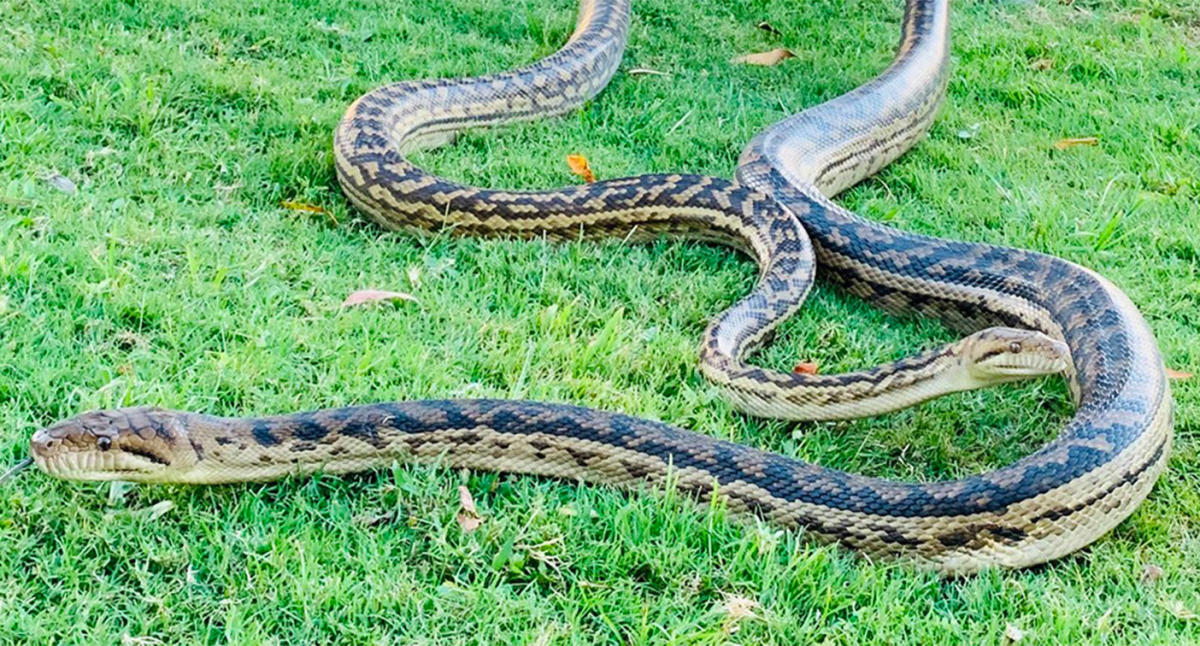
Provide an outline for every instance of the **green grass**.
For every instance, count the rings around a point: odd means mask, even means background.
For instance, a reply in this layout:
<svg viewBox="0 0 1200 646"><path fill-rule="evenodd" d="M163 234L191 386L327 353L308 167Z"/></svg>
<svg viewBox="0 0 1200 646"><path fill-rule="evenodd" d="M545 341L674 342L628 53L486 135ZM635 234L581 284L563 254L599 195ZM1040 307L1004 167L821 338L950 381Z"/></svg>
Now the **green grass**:
<svg viewBox="0 0 1200 646"><path fill-rule="evenodd" d="M418 397L497 396L564 401L647 416L838 468L903 478L942 479L1004 464L1050 438L1070 413L1064 385L1051 380L949 398L879 419L793 426L750 419L732 411L694 369L704 323L750 288L754 267L726 250L665 241L648 247L463 240L384 234L355 217L335 185L330 149L331 129L352 98L386 80L502 71L549 53L569 34L574 13L571 0L362 0L252 0L0 0L0 463L20 459L35 428L86 409L146 403L236 416ZM746 524L657 490L633 494L531 478L401 467L373 475L211 488L148 486L125 491L26 474L0 489L0 642L85 644L763 643L1004 643L1008 623L1026 632L1022 644L1200 644L1200 580L1200 378L1175 383L1177 444L1169 469L1144 507L1092 548L1042 568L949 581L813 544L797 534ZM1171 367L1200 373L1200 7L1195 0L1077 0L1073 3L961 2L953 10L954 75L947 103L928 139L892 167L840 198L853 209L908 230L1043 250L1095 268L1124 288L1149 319ZM583 152L602 178L664 170L732 175L739 149L755 132L787 114L850 89L886 65L897 36L899 2L639 0L623 70L596 102L563 118L471 135L419 160L449 176L492 186L541 187L573 183L563 156ZM890 318L825 288L758 360L777 369L815 358L828 373L889 360L951 337L935 323ZM342 310L341 299L362 287L412 291L421 304ZM773 69L730 65L731 56L786 45L799 56ZM469 486L486 521L468 535L455 524L458 484ZM751 599L756 617L733 621L725 609L731 596ZM282 199L319 203L329 216L286 210ZM1097 136L1100 144L1056 151L1055 140ZM73 180L78 193L62 193L44 179L55 171ZM164 500L175 506L157 518L149 509ZM1164 571L1157 581L1142 580L1150 564ZM668 76L627 74L640 66ZM782 34L756 29L766 19Z"/></svg>

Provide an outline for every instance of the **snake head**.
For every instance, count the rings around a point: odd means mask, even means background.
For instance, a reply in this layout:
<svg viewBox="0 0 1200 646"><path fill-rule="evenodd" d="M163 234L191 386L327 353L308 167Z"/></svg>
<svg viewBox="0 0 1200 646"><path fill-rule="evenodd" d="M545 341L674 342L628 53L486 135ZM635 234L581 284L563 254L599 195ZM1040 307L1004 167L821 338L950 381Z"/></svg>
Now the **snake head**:
<svg viewBox="0 0 1200 646"><path fill-rule="evenodd" d="M1002 383L1064 372L1070 368L1070 354L1067 345L1040 332L1006 327L992 327L965 337L963 355L969 375L985 384Z"/></svg>
<svg viewBox="0 0 1200 646"><path fill-rule="evenodd" d="M62 478L80 480L118 480L151 482L164 479L171 472L188 468L196 462L196 454L188 439L186 430L174 412L156 408L129 408L125 409L89 412L37 431L31 439L31 455L36 465L45 473Z"/></svg>

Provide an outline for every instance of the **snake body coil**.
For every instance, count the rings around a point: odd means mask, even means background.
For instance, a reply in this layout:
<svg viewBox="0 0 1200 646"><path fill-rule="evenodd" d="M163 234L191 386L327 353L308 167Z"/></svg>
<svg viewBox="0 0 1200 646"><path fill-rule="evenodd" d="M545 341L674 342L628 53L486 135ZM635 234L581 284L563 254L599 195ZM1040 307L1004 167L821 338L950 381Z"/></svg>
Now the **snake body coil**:
<svg viewBox="0 0 1200 646"><path fill-rule="evenodd" d="M603 88L619 64L628 26L628 0L584 0L577 29L563 50L527 68L481 78L402 82L377 89L356 100L335 132L334 148L339 180L352 203L387 228L451 228L459 234L567 237L618 235L642 239L674 234L736 246L758 260L762 277L752 293L716 318L705 333L700 369L740 407L756 414L794 419L855 417L893 410L951 391L1061 370L1068 372L1078 412L1059 436L1030 456L992 472L947 482L905 483L848 474L629 416L557 404L490 400L403 402L254 419L224 418L155 409L91 412L37 432L31 445L40 468L62 477L205 483L271 479L294 473L355 471L401 459L631 486L650 480L670 483L703 499L717 494L739 509L869 554L906 557L944 572L968 572L992 565L1024 566L1059 557L1089 543L1126 517L1147 494L1167 461L1171 438L1171 401L1159 353L1145 321L1122 293L1099 275L1073 264L1033 252L912 235L868 221L834 205L828 197L869 175L905 151L927 128L945 90L947 0L909 0L898 55L889 70L859 89L780 122L757 137L743 153L736 182L694 175L649 175L548 191L498 191L465 186L429 174L404 159L404 152L444 141L457 130L568 111ZM757 368L742 359L801 305L811 285L815 251L823 276L886 309L931 315L972 334L958 343L870 370L843 375L792 375Z"/></svg>

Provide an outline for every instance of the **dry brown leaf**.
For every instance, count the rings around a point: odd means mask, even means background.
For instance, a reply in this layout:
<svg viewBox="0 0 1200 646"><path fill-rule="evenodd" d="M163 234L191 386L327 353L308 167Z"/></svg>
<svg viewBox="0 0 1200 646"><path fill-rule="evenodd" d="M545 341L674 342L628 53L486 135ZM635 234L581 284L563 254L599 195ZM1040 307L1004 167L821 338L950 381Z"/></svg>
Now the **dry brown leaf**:
<svg viewBox="0 0 1200 646"><path fill-rule="evenodd" d="M626 72L630 75L646 75L665 76L669 76L669 73L647 68L634 68Z"/></svg>
<svg viewBox="0 0 1200 646"><path fill-rule="evenodd" d="M801 374L814 375L818 374L819 364L815 362L799 362L793 368L793 372L797 374Z"/></svg>
<svg viewBox="0 0 1200 646"><path fill-rule="evenodd" d="M456 520L463 531L469 533L475 531L482 524L483 520L478 513L471 495L467 487L460 485L458 489L460 507L460 511L456 516Z"/></svg>
<svg viewBox="0 0 1200 646"><path fill-rule="evenodd" d="M1159 566L1155 564L1147 564L1143 569L1141 576L1141 584L1152 584L1156 582L1164 576L1164 570Z"/></svg>
<svg viewBox="0 0 1200 646"><path fill-rule="evenodd" d="M1037 71L1045 71L1051 69L1054 63L1053 60L1045 58L1039 58L1029 63L1028 68Z"/></svg>
<svg viewBox="0 0 1200 646"><path fill-rule="evenodd" d="M581 177L586 183L594 183L596 178L593 172L590 168L588 160L584 155L576 154L571 154L566 157L567 164L571 172L576 175Z"/></svg>
<svg viewBox="0 0 1200 646"><path fill-rule="evenodd" d="M1098 137L1075 137L1073 138L1064 138L1057 141L1054 145L1055 148L1059 150L1066 150L1073 147L1086 145L1087 146L1094 146L1098 145Z"/></svg>
<svg viewBox="0 0 1200 646"><path fill-rule="evenodd" d="M757 24L757 28L759 29L775 35L779 35L782 33L767 21L762 21Z"/></svg>
<svg viewBox="0 0 1200 646"><path fill-rule="evenodd" d="M349 295L342 303L342 307L349 307L378 302L390 302L401 301L418 302L418 299L411 295L406 293L381 290L365 289L356 291Z"/></svg>
<svg viewBox="0 0 1200 646"><path fill-rule="evenodd" d="M1185 380L1194 377L1193 373L1175 370L1170 368L1166 368L1166 374L1169 379L1174 380Z"/></svg>
<svg viewBox="0 0 1200 646"><path fill-rule="evenodd" d="M789 50L784 48L778 48L764 52L748 54L736 57L730 61L733 63L764 66L773 66L778 64L784 60L795 57L795 54Z"/></svg>
<svg viewBox="0 0 1200 646"><path fill-rule="evenodd" d="M1025 636L1025 632L1012 623L1007 623L1004 633L1007 643L1015 643L1021 641Z"/></svg>
<svg viewBox="0 0 1200 646"><path fill-rule="evenodd" d="M468 514L465 512L459 512L456 516L456 520L462 530L467 533L475 532L482 523L482 519Z"/></svg>

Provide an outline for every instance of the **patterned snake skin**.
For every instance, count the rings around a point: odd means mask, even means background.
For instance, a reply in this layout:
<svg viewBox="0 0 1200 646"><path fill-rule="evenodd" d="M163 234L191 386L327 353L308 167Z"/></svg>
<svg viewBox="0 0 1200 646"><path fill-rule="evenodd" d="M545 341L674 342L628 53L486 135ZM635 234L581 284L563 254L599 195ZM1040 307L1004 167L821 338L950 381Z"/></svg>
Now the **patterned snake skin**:
<svg viewBox="0 0 1200 646"><path fill-rule="evenodd" d="M336 131L334 145L339 178L350 201L385 227L426 230L450 227L459 234L563 238L619 236L643 239L678 235L735 246L758 260L762 274L753 292L715 319L705 335L700 368L737 406L755 414L796 419L856 417L900 408L944 393L1063 369L1069 376L1078 411L1057 439L1014 464L981 475L937 483L905 483L848 474L634 417L571 406L534 402L486 400L401 402L262 418L225 418L148 408L90 412L37 432L31 443L33 459L46 473L69 478L204 483L273 479L295 473L357 471L401 460L574 479L627 487L665 481L703 500L717 495L737 509L874 556L899 556L949 574L1041 563L1086 546L1125 518L1144 499L1167 462L1172 434L1172 405L1161 360L1148 326L1124 294L1096 273L1065 261L1032 252L914 235L864 220L827 199L901 155L928 128L946 87L947 0L909 0L896 61L880 76L849 94L802 112L764 131L745 149L735 182L696 175L649 175L548 191L516 192L465 187L424 172L402 157L408 151L446 141L459 129L565 112L598 92L617 70L628 30L628 0L583 0L577 29L563 50L526 68L482 78L403 82L379 88L355 101ZM829 376L783 374L748 365L742 359L803 302L811 284L815 254L823 277L886 309L930 315L972 335L955 344L867 371Z"/></svg>

